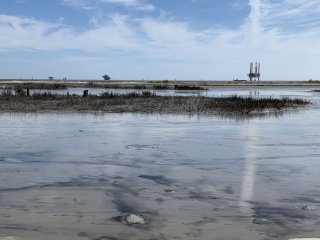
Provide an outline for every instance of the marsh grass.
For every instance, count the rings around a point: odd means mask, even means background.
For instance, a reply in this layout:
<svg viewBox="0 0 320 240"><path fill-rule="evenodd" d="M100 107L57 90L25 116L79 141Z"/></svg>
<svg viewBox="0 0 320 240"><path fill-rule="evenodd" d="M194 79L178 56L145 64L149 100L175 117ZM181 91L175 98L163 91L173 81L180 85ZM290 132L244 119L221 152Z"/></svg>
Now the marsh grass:
<svg viewBox="0 0 320 240"><path fill-rule="evenodd" d="M271 98L273 97L266 98L262 98L242 97L234 95L229 97L221 97L209 98L211 99L205 103L205 108L214 109L221 112L235 112L247 114L258 112L280 111L287 108L295 108L299 106L303 106L309 104L310 102L303 99L286 97L280 98Z"/></svg>
<svg viewBox="0 0 320 240"><path fill-rule="evenodd" d="M62 83L42 83L26 82L26 83L15 85L14 84L14 88L19 89L26 89L28 87L30 89L36 89L53 90L60 90L67 89L67 85Z"/></svg>
<svg viewBox="0 0 320 240"><path fill-rule="evenodd" d="M22 96L26 96L27 94L27 90L24 89L20 87L18 87L14 89L15 93L15 95Z"/></svg>
<svg viewBox="0 0 320 240"><path fill-rule="evenodd" d="M291 98L286 97L278 99L276 98L258 98L234 96L228 97L214 97L192 96L160 96L150 91L143 91L140 93L135 92L124 94L118 94L111 92L106 92L99 95L90 95L83 97L76 95L61 95L49 93L35 93L30 96L11 95L7 92L3 91L0 97L0 111L28 112L55 111L75 111L92 112L92 111L121 113L125 112L156 113L191 114L233 114L248 115L261 114L273 112L278 113L287 109L293 109L304 106L311 103L303 99Z"/></svg>
<svg viewBox="0 0 320 240"><path fill-rule="evenodd" d="M112 92L107 92L101 93L100 95L96 95L101 99L105 99L122 98L135 98L152 97L152 96L154 97L157 95L153 92L147 90L145 91L140 92L142 93L134 92L133 92L125 94L120 94ZM91 98L95 98L96 97L95 95L91 95Z"/></svg>
<svg viewBox="0 0 320 240"><path fill-rule="evenodd" d="M156 84L166 84L170 82L169 80L161 80L159 81L147 81L147 83Z"/></svg>
<svg viewBox="0 0 320 240"><path fill-rule="evenodd" d="M137 85L133 86L133 89L144 89L148 88L144 85Z"/></svg>
<svg viewBox="0 0 320 240"><path fill-rule="evenodd" d="M206 88L198 86L188 85L175 85L175 90L207 90Z"/></svg>
<svg viewBox="0 0 320 240"><path fill-rule="evenodd" d="M153 85L153 89L160 90L164 90L169 89L169 86L166 84L155 84L157 85Z"/></svg>
<svg viewBox="0 0 320 240"><path fill-rule="evenodd" d="M50 92L36 92L32 94L31 97L34 100L53 100L61 98L63 95L54 94Z"/></svg>

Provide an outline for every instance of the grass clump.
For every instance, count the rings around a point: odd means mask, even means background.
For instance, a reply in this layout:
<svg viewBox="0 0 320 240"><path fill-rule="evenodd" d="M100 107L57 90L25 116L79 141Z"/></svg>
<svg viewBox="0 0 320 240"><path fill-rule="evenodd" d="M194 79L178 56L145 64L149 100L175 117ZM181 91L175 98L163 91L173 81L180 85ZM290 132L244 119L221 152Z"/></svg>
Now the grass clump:
<svg viewBox="0 0 320 240"><path fill-rule="evenodd" d="M142 94L142 96L146 97L150 97L155 96L157 95L153 92L149 91L143 91Z"/></svg>
<svg viewBox="0 0 320 240"><path fill-rule="evenodd" d="M105 93L101 93L100 96L101 99L111 99L117 96L116 95L116 94L112 92L103 92Z"/></svg>
<svg viewBox="0 0 320 240"><path fill-rule="evenodd" d="M147 83L154 84L166 84L170 82L169 80L162 80L160 81L147 81Z"/></svg>
<svg viewBox="0 0 320 240"><path fill-rule="evenodd" d="M100 94L99 98L102 99L106 99L123 98L136 98L151 97L156 96L156 94L152 92L147 90L148 91L142 91L141 93L135 92L128 93L126 94L118 94L111 92L105 92ZM91 96L91 98L95 98L95 96Z"/></svg>
<svg viewBox="0 0 320 240"><path fill-rule="evenodd" d="M182 85L175 85L175 90L206 90L205 88L198 86Z"/></svg>
<svg viewBox="0 0 320 240"><path fill-rule="evenodd" d="M278 98L271 98L273 97L266 98L262 98L242 97L234 95L235 96L228 97L212 98L207 102L205 107L215 109L220 112L234 112L246 114L267 112L274 111L280 111L284 109L291 108L295 108L299 106L303 106L309 104L310 102L306 100L296 98L292 99L288 97Z"/></svg>
<svg viewBox="0 0 320 240"><path fill-rule="evenodd" d="M146 89L146 86L144 85L137 85L133 86L133 89Z"/></svg>
<svg viewBox="0 0 320 240"><path fill-rule="evenodd" d="M161 84L157 85L153 85L153 89L160 90L165 90L169 88L168 85L164 84Z"/></svg>
<svg viewBox="0 0 320 240"><path fill-rule="evenodd" d="M15 95L20 96L26 96L27 95L27 91L24 89L20 87L18 87L14 89Z"/></svg>
<svg viewBox="0 0 320 240"><path fill-rule="evenodd" d="M52 100L57 99L62 96L55 94L54 94L50 92L36 92L31 95L31 97L32 99L37 100Z"/></svg>

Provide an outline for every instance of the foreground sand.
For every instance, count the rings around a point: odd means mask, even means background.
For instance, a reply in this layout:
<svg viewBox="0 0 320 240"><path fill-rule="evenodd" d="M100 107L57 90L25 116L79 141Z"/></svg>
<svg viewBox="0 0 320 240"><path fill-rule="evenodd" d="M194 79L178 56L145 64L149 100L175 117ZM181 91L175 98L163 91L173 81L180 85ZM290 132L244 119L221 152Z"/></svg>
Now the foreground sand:
<svg viewBox="0 0 320 240"><path fill-rule="evenodd" d="M0 237L16 236L14 240L204 240L284 240L320 236L319 164L319 107L314 105L312 109L278 118L268 118L245 121L234 121L211 117L169 116L122 114L93 115L89 114L0 114L1 135L0 162L1 166L0 183ZM131 212L143 217L146 224L132 226L121 223L118 217Z"/></svg>

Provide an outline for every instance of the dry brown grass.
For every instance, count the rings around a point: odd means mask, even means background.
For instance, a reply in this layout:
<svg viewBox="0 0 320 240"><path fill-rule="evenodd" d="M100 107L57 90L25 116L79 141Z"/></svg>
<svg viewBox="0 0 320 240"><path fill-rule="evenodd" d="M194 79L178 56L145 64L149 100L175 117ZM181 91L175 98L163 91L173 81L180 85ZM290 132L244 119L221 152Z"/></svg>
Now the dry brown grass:
<svg viewBox="0 0 320 240"><path fill-rule="evenodd" d="M145 91L141 93L118 94L112 93L104 93L99 96L95 95L90 95L87 97L83 97L75 95L70 96L47 93L36 93L30 96L25 96L15 95L5 90L0 97L0 111L5 112L32 112L61 111L75 112L79 111L84 112L105 112L122 113L126 112L135 113L162 113L185 114L213 114L217 113L222 114L241 114L246 115L255 114L259 114L267 112L278 112L307 105L309 102L302 99L297 99L283 98L279 99L269 98L261 98L257 99L249 97L239 97L235 96L229 97L213 97L191 96L159 96L149 91Z"/></svg>

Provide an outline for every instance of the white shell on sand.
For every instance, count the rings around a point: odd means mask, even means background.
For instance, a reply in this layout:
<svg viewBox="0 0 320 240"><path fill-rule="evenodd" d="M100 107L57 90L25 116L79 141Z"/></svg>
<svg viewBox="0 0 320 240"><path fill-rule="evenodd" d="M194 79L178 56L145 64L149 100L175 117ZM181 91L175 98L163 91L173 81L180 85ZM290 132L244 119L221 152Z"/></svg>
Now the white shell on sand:
<svg viewBox="0 0 320 240"><path fill-rule="evenodd" d="M132 214L126 214L122 217L122 221L127 224L143 224L145 223L143 218L139 216Z"/></svg>
<svg viewBox="0 0 320 240"><path fill-rule="evenodd" d="M317 208L314 206L302 206L301 209L304 210L308 210L309 211L314 210ZM312 239L312 238L311 237L311 239ZM319 239L319 238L318 237L318 239Z"/></svg>

